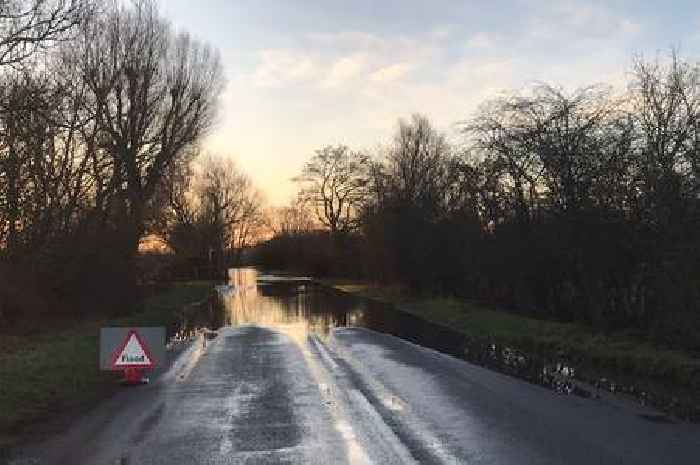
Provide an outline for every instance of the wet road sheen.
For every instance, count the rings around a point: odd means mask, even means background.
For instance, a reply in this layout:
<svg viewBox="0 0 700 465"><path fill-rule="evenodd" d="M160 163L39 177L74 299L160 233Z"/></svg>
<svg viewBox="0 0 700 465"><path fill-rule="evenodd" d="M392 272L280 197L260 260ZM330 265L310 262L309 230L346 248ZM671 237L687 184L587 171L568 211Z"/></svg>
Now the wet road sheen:
<svg viewBox="0 0 700 465"><path fill-rule="evenodd" d="M421 336L434 347L449 343L431 326L408 328L400 315L383 315L369 304L322 289L306 281L258 274L253 270L231 270L231 285L220 287L224 325L204 349L198 340L182 353L162 376L150 385L124 390L78 421L65 434L24 450L14 464L342 464L696 464L700 453L700 428L685 423L665 424L644 420L634 408L557 393L408 342ZM391 335L398 327L406 327L405 340Z"/></svg>

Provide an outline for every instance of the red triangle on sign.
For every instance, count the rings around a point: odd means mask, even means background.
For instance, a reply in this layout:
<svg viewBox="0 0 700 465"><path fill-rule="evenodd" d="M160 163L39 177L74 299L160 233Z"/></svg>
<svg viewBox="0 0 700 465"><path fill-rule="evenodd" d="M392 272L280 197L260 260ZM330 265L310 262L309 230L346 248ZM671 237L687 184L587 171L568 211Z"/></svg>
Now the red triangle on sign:
<svg viewBox="0 0 700 465"><path fill-rule="evenodd" d="M111 362L112 369L133 368L151 368L155 365L155 361L151 355L147 347L143 342L138 334L135 330L130 330L123 342L114 353Z"/></svg>

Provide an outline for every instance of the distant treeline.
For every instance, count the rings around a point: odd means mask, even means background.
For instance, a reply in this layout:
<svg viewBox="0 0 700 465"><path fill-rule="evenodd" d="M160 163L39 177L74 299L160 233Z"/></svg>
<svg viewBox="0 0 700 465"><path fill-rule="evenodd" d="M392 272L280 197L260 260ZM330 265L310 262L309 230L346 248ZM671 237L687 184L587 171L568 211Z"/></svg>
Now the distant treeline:
<svg viewBox="0 0 700 465"><path fill-rule="evenodd" d="M343 146L320 149L303 169L299 203L279 212L274 237L258 248L257 261L265 266L294 268L318 275L350 276L383 282L401 283L418 292L432 292L479 300L534 316L587 323L601 330L636 329L670 345L700 350L700 67L672 56L651 61L636 57L627 91L620 96L606 86L593 86L571 92L544 84L484 103L470 120L458 124L464 143L452 144L420 114L400 123L392 143L373 159ZM314 226L308 218L315 211L323 227Z"/></svg>

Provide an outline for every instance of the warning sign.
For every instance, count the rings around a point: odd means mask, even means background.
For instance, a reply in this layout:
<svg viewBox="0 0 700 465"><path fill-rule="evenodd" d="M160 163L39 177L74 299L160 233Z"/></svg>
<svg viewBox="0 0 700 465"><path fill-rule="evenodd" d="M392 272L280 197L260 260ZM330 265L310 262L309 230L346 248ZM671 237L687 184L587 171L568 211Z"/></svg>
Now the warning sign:
<svg viewBox="0 0 700 465"><path fill-rule="evenodd" d="M100 331L100 352L99 365L101 370L114 371L123 371L129 368L148 370L166 369L163 364L166 360L165 344L166 340L166 332L164 327L103 327Z"/></svg>
<svg viewBox="0 0 700 465"><path fill-rule="evenodd" d="M112 369L131 368L151 368L155 362L149 352L148 348L141 339L136 331L132 330L127 335L122 344L114 353L111 365Z"/></svg>

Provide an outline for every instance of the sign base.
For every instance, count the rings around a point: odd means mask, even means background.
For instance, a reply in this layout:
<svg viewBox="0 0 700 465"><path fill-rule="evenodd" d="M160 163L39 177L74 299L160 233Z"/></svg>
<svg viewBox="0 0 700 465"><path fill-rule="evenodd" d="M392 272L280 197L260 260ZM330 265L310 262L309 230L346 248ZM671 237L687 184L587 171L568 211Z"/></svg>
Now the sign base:
<svg viewBox="0 0 700 465"><path fill-rule="evenodd" d="M136 385L147 384L149 381L149 379L145 377L143 369L137 368L129 367L124 370L124 379L122 380L122 384L129 385Z"/></svg>

